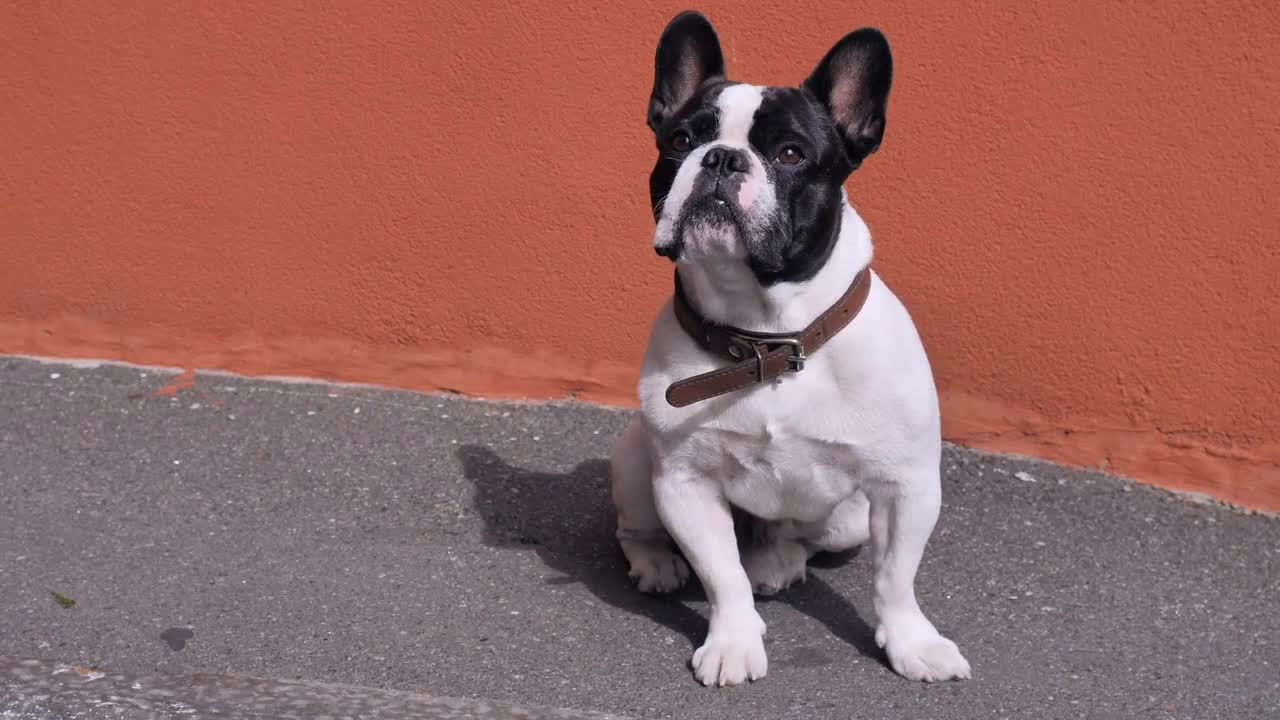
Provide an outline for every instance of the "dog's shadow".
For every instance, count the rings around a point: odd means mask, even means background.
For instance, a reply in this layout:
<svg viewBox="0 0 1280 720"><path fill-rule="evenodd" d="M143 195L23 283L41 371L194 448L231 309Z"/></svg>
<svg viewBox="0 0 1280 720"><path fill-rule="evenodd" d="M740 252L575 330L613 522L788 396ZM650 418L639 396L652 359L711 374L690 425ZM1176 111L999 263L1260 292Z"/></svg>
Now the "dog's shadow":
<svg viewBox="0 0 1280 720"><path fill-rule="evenodd" d="M554 584L580 584L602 602L619 609L645 617L685 637L694 648L706 637L707 621L688 604L706 599L696 581L676 594L664 596L645 595L636 590L627 575L627 564L614 538L613 508L609 498L609 463L602 459L585 460L568 473L539 472L512 466L486 446L462 446L457 453L465 476L475 487L474 506L484 523L484 542L492 547L532 549L547 566L561 574L547 581ZM781 593L776 599L821 622L831 633L854 646L864 655L884 662L883 652L874 643L874 633L848 601L811 572L808 580Z"/></svg>

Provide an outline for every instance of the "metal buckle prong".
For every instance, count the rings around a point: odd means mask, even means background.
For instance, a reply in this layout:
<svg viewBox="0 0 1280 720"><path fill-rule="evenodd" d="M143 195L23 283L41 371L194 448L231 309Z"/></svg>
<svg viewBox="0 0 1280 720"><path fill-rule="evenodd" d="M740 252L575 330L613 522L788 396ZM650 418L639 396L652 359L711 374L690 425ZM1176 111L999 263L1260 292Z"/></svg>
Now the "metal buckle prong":
<svg viewBox="0 0 1280 720"><path fill-rule="evenodd" d="M730 337L737 343L731 349L730 354L737 358L743 353L732 350L749 349L755 354L757 377L757 382L762 383L766 382L765 371L764 352L774 346L788 346L792 348L792 355L786 359L790 365L785 372L798 372L804 369L807 358L803 344L799 339L787 338L762 340L734 334Z"/></svg>
<svg viewBox="0 0 1280 720"><path fill-rule="evenodd" d="M763 356L761 349L762 345L757 343L751 345L756 358L757 378L757 382L761 384L765 383L765 368Z"/></svg>
<svg viewBox="0 0 1280 720"><path fill-rule="evenodd" d="M792 347L792 355L787 359L791 366L788 371L791 372L799 372L804 369L807 358L803 344L798 338L786 338L772 341L768 344L785 345Z"/></svg>

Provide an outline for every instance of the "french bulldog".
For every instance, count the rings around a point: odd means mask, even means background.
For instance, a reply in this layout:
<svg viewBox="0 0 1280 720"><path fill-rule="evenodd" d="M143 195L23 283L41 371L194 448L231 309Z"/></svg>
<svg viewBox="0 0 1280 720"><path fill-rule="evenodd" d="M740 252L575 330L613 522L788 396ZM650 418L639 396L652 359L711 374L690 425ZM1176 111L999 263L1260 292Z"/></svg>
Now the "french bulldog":
<svg viewBox="0 0 1280 720"><path fill-rule="evenodd" d="M690 662L695 676L703 685L735 685L766 677L765 625L754 606L754 595L776 593L803 577L814 553L847 551L868 542L874 570L875 639L897 674L925 682L970 678L970 666L955 644L939 632L917 603L914 578L941 508L939 406L931 368L913 321L899 299L869 267L873 252L868 228L849 203L842 184L882 142L892 71L891 49L879 30L864 28L842 37L798 87L762 86L728 80L717 34L704 15L687 11L672 19L659 39L647 122L656 137L657 159L650 178L655 251L674 262L678 295L712 327L736 328L759 334L799 332L847 293L861 275L870 286L855 317L817 351L775 378L683 406L672 402L667 390L682 379L717 370L728 362L705 348L676 318L675 297L657 311L637 387L641 411L615 444L611 453L612 496L617 512L617 537L640 592L673 592L695 572L710 602L709 632ZM742 512L762 524L759 542L739 547L734 517Z"/></svg>

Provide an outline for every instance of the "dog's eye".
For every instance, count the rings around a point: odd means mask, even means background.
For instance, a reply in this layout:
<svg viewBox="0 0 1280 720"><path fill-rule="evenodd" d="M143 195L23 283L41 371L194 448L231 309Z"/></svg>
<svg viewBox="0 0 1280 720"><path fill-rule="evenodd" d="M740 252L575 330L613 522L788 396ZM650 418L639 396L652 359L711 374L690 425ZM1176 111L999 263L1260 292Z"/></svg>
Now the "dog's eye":
<svg viewBox="0 0 1280 720"><path fill-rule="evenodd" d="M691 139L687 133L681 132L677 132L671 139L671 145L674 150L678 152L685 152L689 151L692 145Z"/></svg>
<svg viewBox="0 0 1280 720"><path fill-rule="evenodd" d="M777 156L777 161L785 165L798 165L804 160L804 156L800 149L795 146L787 146L782 149Z"/></svg>

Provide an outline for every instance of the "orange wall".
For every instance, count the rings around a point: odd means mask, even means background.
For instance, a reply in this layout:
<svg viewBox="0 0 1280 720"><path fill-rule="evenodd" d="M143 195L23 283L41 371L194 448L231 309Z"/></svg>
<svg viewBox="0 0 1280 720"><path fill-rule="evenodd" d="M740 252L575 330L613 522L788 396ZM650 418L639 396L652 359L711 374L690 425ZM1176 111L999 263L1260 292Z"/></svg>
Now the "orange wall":
<svg viewBox="0 0 1280 720"><path fill-rule="evenodd" d="M643 121L656 37L677 6L654 2L493 3L351 0L339 3L3 3L0 22L0 351L315 376L494 395L585 398L629 404L649 317L669 289L669 265L651 251L647 180L654 150ZM893 44L897 68L885 145L848 184L878 242L878 268L912 307L935 362L949 439L1110 470L1255 506L1280 509L1280 151L1280 11L1274 3L957 4L916 1L887 3L803 2L784 12L761 3L709 2L702 5L720 29L732 78L796 84L837 37L863 23L881 26Z"/></svg>

